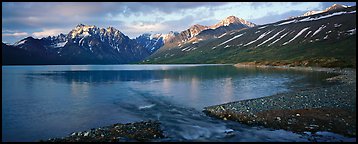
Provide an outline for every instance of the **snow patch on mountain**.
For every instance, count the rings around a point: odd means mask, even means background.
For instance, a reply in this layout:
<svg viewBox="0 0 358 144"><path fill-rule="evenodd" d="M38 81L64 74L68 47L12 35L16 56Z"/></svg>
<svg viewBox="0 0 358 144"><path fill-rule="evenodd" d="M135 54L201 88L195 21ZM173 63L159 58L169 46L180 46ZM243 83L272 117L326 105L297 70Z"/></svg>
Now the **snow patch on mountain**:
<svg viewBox="0 0 358 144"><path fill-rule="evenodd" d="M225 33L221 35L217 38L220 38L228 34L226 33Z"/></svg>
<svg viewBox="0 0 358 144"><path fill-rule="evenodd" d="M325 15L315 16L316 15L310 16L299 20L296 18L300 18L299 17L295 17L295 19L283 22L279 24L274 25L276 26L279 26L293 23L306 22L312 21L316 21L322 19L329 18L331 17L340 15L349 13L349 14L353 13L357 13L355 11L345 12L347 11L342 11L340 12L336 12L329 14Z"/></svg>
<svg viewBox="0 0 358 144"><path fill-rule="evenodd" d="M276 25L274 26L279 26L288 24L296 22L298 20L290 20L292 21L287 21Z"/></svg>
<svg viewBox="0 0 358 144"><path fill-rule="evenodd" d="M300 20L297 22L299 22L314 21L322 19L327 18L334 16L345 14L348 12L337 12L335 13L334 13L318 17L308 17Z"/></svg>
<svg viewBox="0 0 358 144"><path fill-rule="evenodd" d="M257 39L250 42L244 45L245 46L247 46L261 39L272 32L273 30L266 32L260 35Z"/></svg>
<svg viewBox="0 0 358 144"><path fill-rule="evenodd" d="M304 38L305 38L313 31L309 31L305 36Z"/></svg>
<svg viewBox="0 0 358 144"><path fill-rule="evenodd" d="M301 35L301 34L310 28L311 27L307 27L303 29L297 34L297 35L290 40L282 44L285 45L291 42Z"/></svg>
<svg viewBox="0 0 358 144"><path fill-rule="evenodd" d="M266 26L259 27L258 29L263 29L269 26L270 25L266 25Z"/></svg>
<svg viewBox="0 0 358 144"><path fill-rule="evenodd" d="M55 48L64 47L67 43L67 41L64 42L57 43L56 42L54 46Z"/></svg>
<svg viewBox="0 0 358 144"><path fill-rule="evenodd" d="M352 35L356 34L356 28L346 31L350 34L348 35Z"/></svg>
<svg viewBox="0 0 358 144"><path fill-rule="evenodd" d="M277 42L287 35L289 32L286 32L284 35L280 36L281 37L277 39L268 45L269 46L270 46L275 43Z"/></svg>
<svg viewBox="0 0 358 144"><path fill-rule="evenodd" d="M333 5L329 7L324 10L312 10L307 12L300 16L292 17L288 18L290 19L303 17L308 16L314 15L326 12L340 9L347 8L348 8L348 6L337 4L333 4Z"/></svg>
<svg viewBox="0 0 358 144"><path fill-rule="evenodd" d="M224 42L218 45L219 46L220 46L233 40L240 37L246 33L242 33L242 34L237 35L232 38L231 38L228 40L227 40Z"/></svg>
<svg viewBox="0 0 358 144"><path fill-rule="evenodd" d="M320 27L315 31L311 37L312 37L317 34L323 29L327 26L323 25L320 25L322 26Z"/></svg>
<svg viewBox="0 0 358 144"><path fill-rule="evenodd" d="M20 46L18 45L26 44L24 43L28 40L25 39L23 40L22 40L18 42L15 43L14 46Z"/></svg>
<svg viewBox="0 0 358 144"><path fill-rule="evenodd" d="M284 29L280 31L273 36L269 38L260 44L255 47L258 47L266 43L271 40L277 36L282 32L286 29Z"/></svg>

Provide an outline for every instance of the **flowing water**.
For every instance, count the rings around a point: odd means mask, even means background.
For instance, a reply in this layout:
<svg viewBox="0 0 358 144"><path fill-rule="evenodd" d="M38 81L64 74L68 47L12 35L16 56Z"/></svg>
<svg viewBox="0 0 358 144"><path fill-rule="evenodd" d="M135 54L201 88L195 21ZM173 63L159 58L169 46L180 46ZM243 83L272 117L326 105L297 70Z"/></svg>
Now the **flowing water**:
<svg viewBox="0 0 358 144"><path fill-rule="evenodd" d="M247 126L236 122L219 120L207 116L201 112L204 107L240 100L256 98L289 91L295 89L328 85L323 79L330 75L325 73L282 70L247 68L237 68L231 65L58 65L54 66L2 66L2 141L37 141L50 138L67 136L71 133L77 131L83 131L116 123L125 123L152 120L159 120L162 124L162 128L167 138L159 141L308 141L313 138L317 140L340 140L349 141L350 139L336 134L325 132L318 136L310 134L298 134L282 130L273 130L268 128Z"/></svg>

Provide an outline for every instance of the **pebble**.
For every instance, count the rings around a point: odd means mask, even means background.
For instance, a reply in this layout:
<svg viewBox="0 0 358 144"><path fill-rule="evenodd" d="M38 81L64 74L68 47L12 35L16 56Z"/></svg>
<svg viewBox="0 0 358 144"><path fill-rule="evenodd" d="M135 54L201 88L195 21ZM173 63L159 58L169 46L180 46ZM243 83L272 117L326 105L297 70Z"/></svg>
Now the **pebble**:
<svg viewBox="0 0 358 144"><path fill-rule="evenodd" d="M276 117L276 120L280 121L282 119L280 117Z"/></svg>
<svg viewBox="0 0 358 144"><path fill-rule="evenodd" d="M90 131L77 132L71 133L68 137L49 139L48 142L92 142L96 141L100 142L123 141L147 141L154 138L163 138L164 136L161 131L157 122L154 123L150 122L147 123L143 122L136 122L138 123L119 124L115 124L110 126L104 127L103 127L101 131L100 128L94 129L88 130ZM120 137L122 137L123 135L124 139ZM120 125L119 127L117 126Z"/></svg>
<svg viewBox="0 0 358 144"><path fill-rule="evenodd" d="M298 113L295 115L298 117L301 115Z"/></svg>

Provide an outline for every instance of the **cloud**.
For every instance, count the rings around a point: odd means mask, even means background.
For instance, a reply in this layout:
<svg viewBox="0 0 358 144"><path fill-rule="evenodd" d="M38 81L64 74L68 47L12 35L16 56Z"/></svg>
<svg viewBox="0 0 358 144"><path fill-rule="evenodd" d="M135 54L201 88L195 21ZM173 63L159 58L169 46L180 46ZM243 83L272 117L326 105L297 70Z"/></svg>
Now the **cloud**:
<svg viewBox="0 0 358 144"><path fill-rule="evenodd" d="M146 9L150 8L154 10L160 11L166 13L176 13L179 11L195 9L197 8L204 7L208 8L209 7L216 7L224 5L229 4L229 2L162 2L144 2L146 3L141 3Z"/></svg>
<svg viewBox="0 0 358 144"><path fill-rule="evenodd" d="M125 26L126 27L122 30L119 31L121 31L128 36L132 38L136 37L144 33L167 33L168 26L162 23L158 23L148 24L139 22L139 23L131 25Z"/></svg>
<svg viewBox="0 0 358 144"><path fill-rule="evenodd" d="M55 36L60 34L61 33L67 33L68 31L68 29L45 29L42 31L32 33L32 37L33 36L37 38L40 38L50 36Z"/></svg>
<svg viewBox="0 0 358 144"><path fill-rule="evenodd" d="M29 34L25 32L16 32L12 33L2 33L2 36L5 37L22 37L30 35Z"/></svg>
<svg viewBox="0 0 358 144"><path fill-rule="evenodd" d="M30 34L26 32L21 32L14 30L3 30L2 33L2 42L9 44L13 43L18 40L28 36L30 36Z"/></svg>
<svg viewBox="0 0 358 144"><path fill-rule="evenodd" d="M356 2L321 2L320 5L320 9L322 10L327 8L333 5L334 4L340 4L350 6L355 6L356 4Z"/></svg>
<svg viewBox="0 0 358 144"><path fill-rule="evenodd" d="M271 23L286 19L293 16L298 16L303 14L307 11L292 10L294 11L290 11L282 14L270 13L269 12L266 16L254 19L248 19L248 21L252 22L259 25Z"/></svg>

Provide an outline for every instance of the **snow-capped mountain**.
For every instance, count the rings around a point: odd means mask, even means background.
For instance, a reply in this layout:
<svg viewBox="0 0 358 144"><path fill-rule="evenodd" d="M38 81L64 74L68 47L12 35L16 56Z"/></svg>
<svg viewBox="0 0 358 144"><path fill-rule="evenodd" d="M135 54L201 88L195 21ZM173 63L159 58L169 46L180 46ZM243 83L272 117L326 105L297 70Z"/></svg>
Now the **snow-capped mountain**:
<svg viewBox="0 0 358 144"><path fill-rule="evenodd" d="M104 64L127 63L139 61L150 55L150 52L135 41L131 39L118 30L112 27L104 28L99 28L95 26L79 24L66 35L62 34L55 36L38 39L30 37L26 38L15 43L14 46L31 54L39 56L45 59L54 59L52 60L47 60L49 64Z"/></svg>
<svg viewBox="0 0 358 144"><path fill-rule="evenodd" d="M327 8L322 12L325 12L335 10L340 10L348 7L348 6L337 4L333 4L333 5Z"/></svg>
<svg viewBox="0 0 358 144"><path fill-rule="evenodd" d="M151 53L155 52L158 49L162 46L164 45L164 41L162 36L161 35L163 34L154 34L146 33L144 34L143 34L135 38L135 39L137 42Z"/></svg>
<svg viewBox="0 0 358 144"><path fill-rule="evenodd" d="M162 39L163 37L164 44L167 43L172 43L172 39L176 36L180 34L177 32L171 31L167 34L161 34Z"/></svg>
<svg viewBox="0 0 358 144"><path fill-rule="evenodd" d="M153 34L149 33L145 33L135 38L136 41L142 46L148 50L151 54L155 52L155 51L161 47L166 43L170 43L172 38L178 35L180 33L171 31L167 34L157 33Z"/></svg>
<svg viewBox="0 0 358 144"><path fill-rule="evenodd" d="M203 31L195 37L199 40L195 42L190 41L184 44L180 44L170 48L161 48L144 61L150 63L234 63L246 61L261 61L284 60L297 62L297 64L313 64L323 61L328 63L326 65L338 63L354 63L355 59L350 59L356 48L355 44L356 28L356 6L339 9L330 7L328 11L313 15L284 20L269 24L235 30L226 32L218 37L199 41L200 35L209 29Z"/></svg>
<svg viewBox="0 0 358 144"><path fill-rule="evenodd" d="M253 27L256 26L255 24L245 20L241 18L238 18L234 16L230 16L222 20L218 23L209 27L212 29L215 29L222 26L229 26L231 24L243 24L249 27Z"/></svg>
<svg viewBox="0 0 358 144"><path fill-rule="evenodd" d="M340 10L346 8L348 8L348 6L337 4L333 4L333 5L323 10L312 10L307 12L300 16L290 17L288 18L290 19L295 18L308 16L317 14L331 11Z"/></svg>
<svg viewBox="0 0 358 144"><path fill-rule="evenodd" d="M314 11L309 11L303 14L302 16L308 16L320 13L322 13L322 11L316 11L312 10Z"/></svg>
<svg viewBox="0 0 358 144"><path fill-rule="evenodd" d="M350 7L339 5L333 5L321 11L310 11L301 16L272 23L258 26L250 22L234 16L230 16L211 26L207 26L196 24L179 33L171 31L167 34L154 34L146 33L132 39L113 27L101 28L91 25L79 24L67 34L62 34L55 36L51 36L38 39L31 37L25 38L11 45L3 44L3 64L113 64L139 62L145 59L145 62L158 63L231 63L253 60L276 59L286 57L293 57L304 50L309 54L308 58L317 57L318 53L327 52L321 57L326 58L339 52L349 46L355 48L355 43L356 27L356 6ZM329 47L330 49L317 52L311 47ZM296 57L296 59L301 60L305 54ZM22 59L14 59L20 57Z"/></svg>
<svg viewBox="0 0 358 144"><path fill-rule="evenodd" d="M171 38L169 42L164 45L164 47L168 48L173 47L180 45L182 45L189 42L193 43L197 43L199 41L206 40L208 39L217 37L224 33L229 32L227 31L238 30L244 28L249 28L254 26L256 25L252 23L240 18L238 18L234 16L230 16L226 18L215 24L211 26L207 26L196 24L185 30L181 32L177 35L176 36Z"/></svg>

